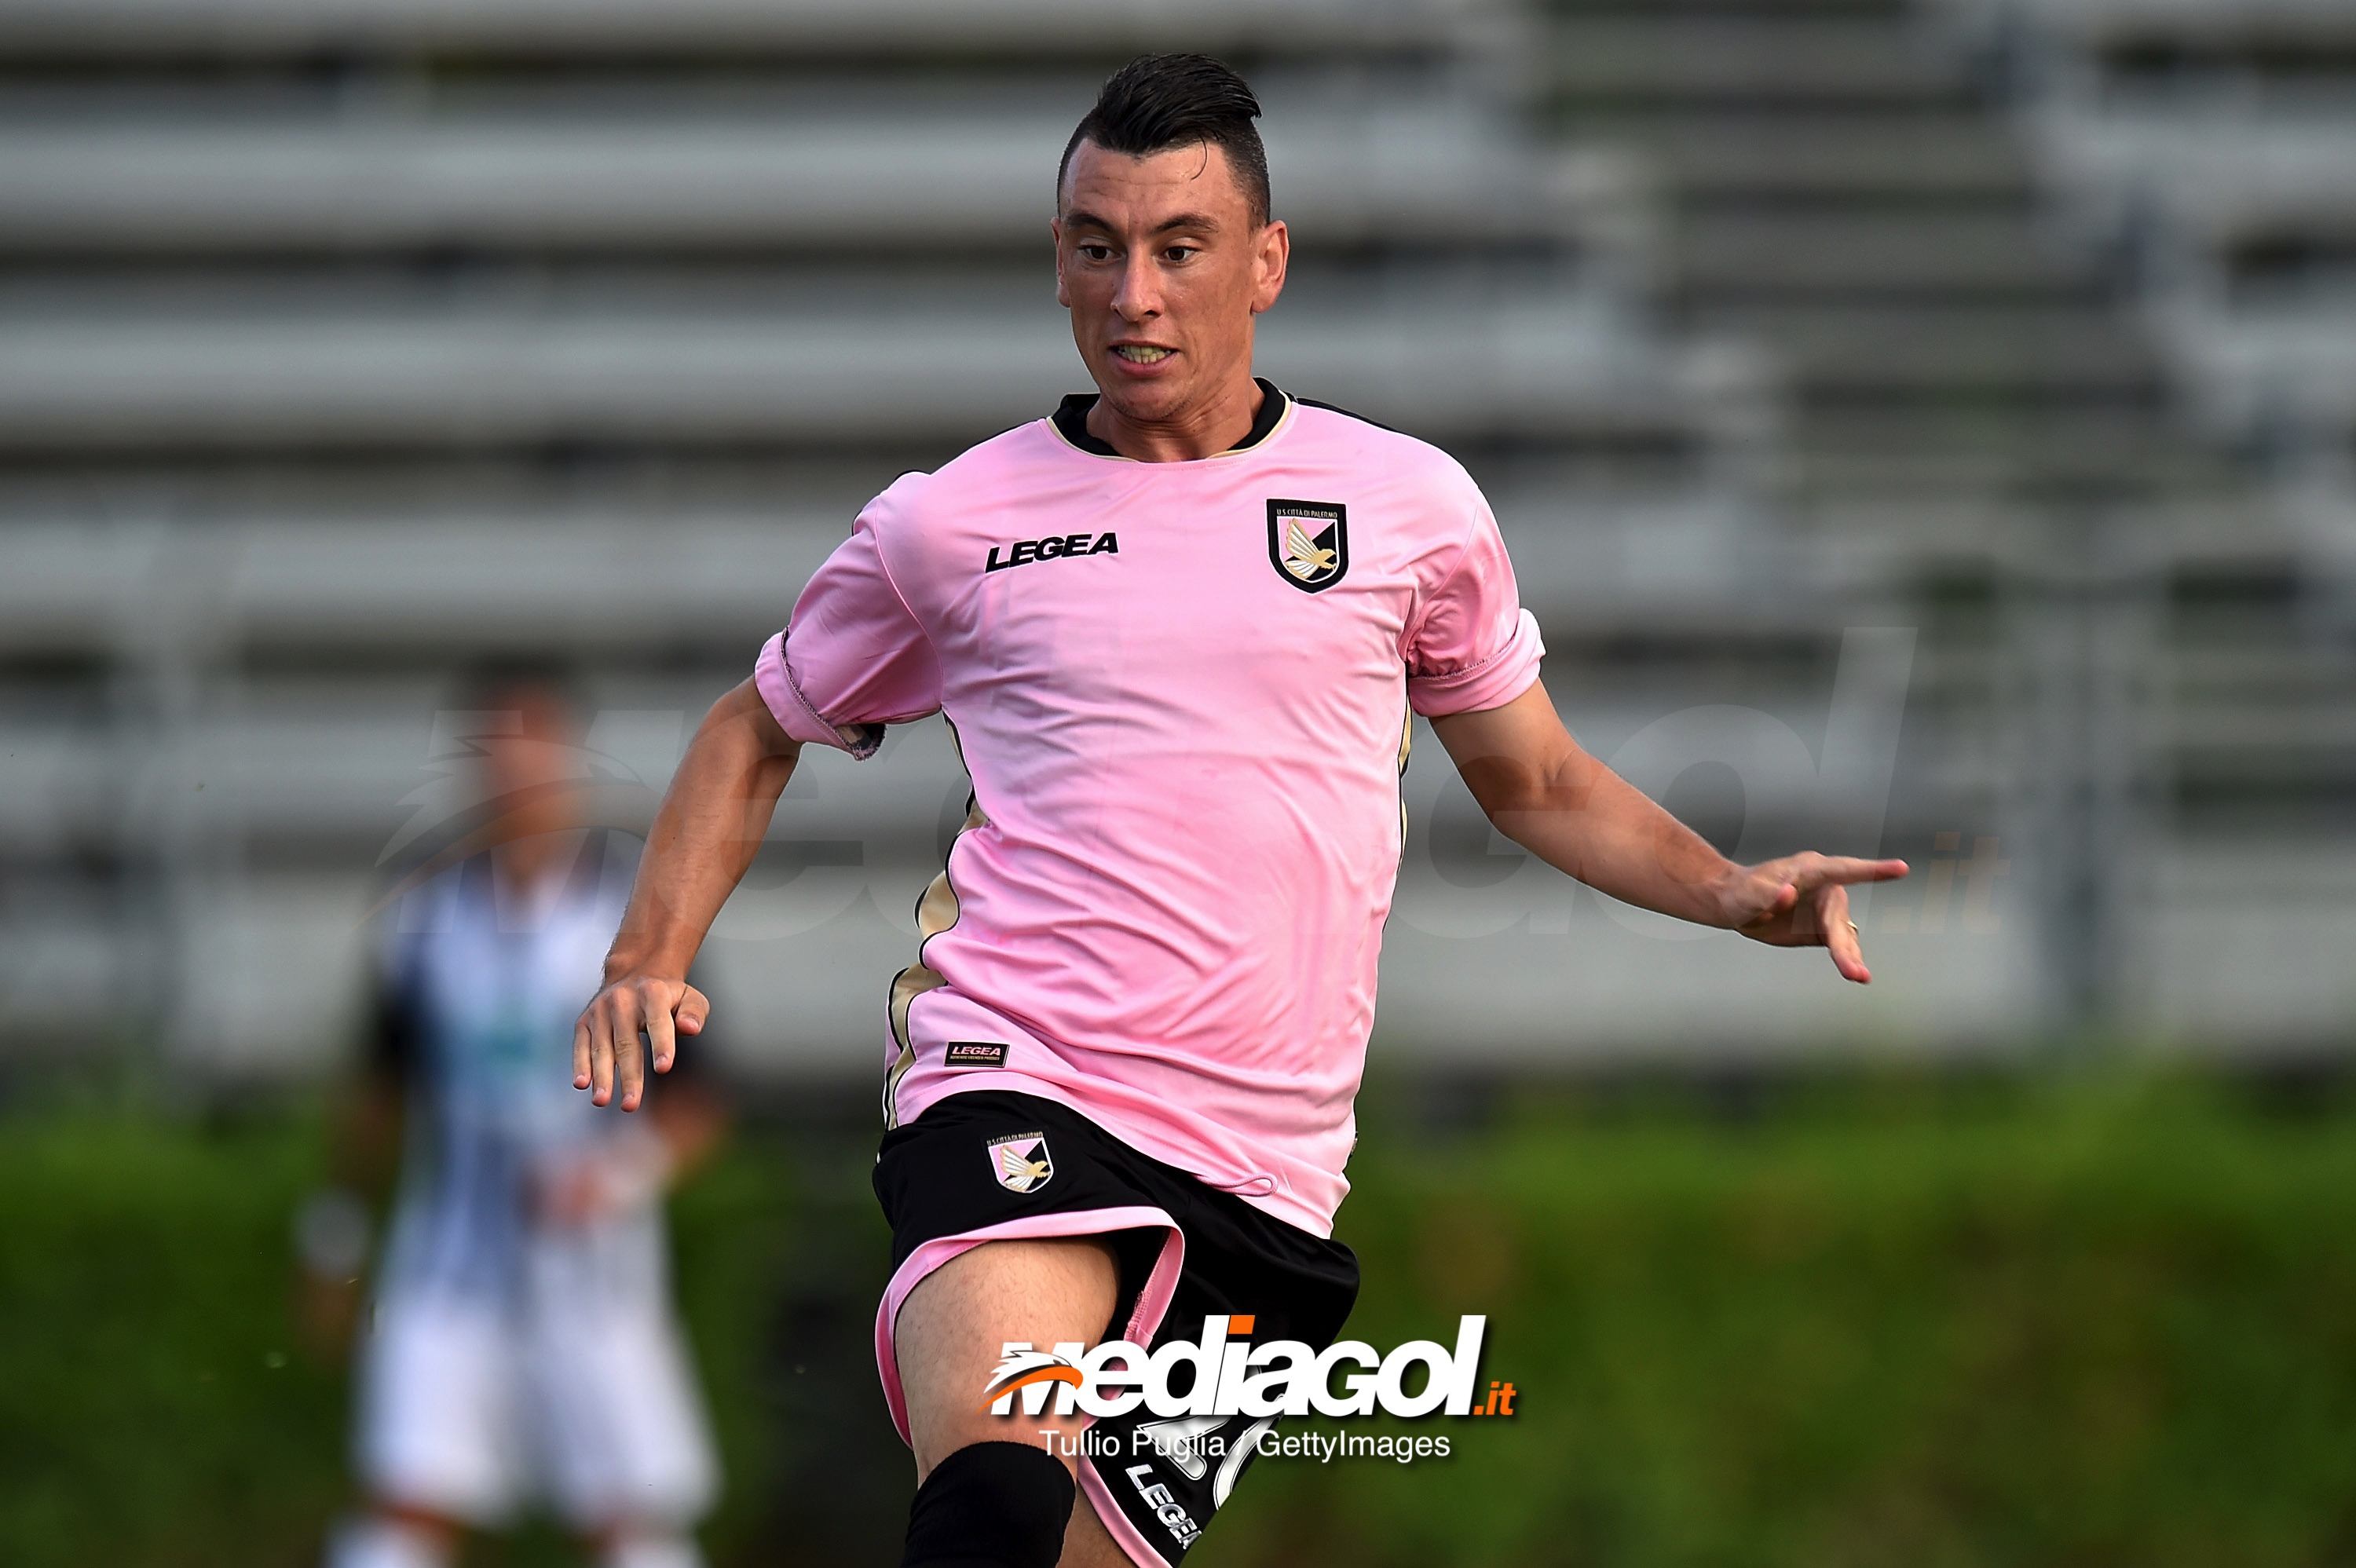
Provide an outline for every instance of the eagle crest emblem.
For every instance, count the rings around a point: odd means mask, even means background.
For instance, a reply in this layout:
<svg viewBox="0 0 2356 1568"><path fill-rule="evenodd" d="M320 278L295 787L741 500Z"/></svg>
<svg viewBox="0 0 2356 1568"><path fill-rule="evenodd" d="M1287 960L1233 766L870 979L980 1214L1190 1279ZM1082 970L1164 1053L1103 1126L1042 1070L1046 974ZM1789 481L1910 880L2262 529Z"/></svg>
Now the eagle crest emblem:
<svg viewBox="0 0 2356 1568"><path fill-rule="evenodd" d="M1043 1133L1032 1132L989 1139L986 1146L994 1176L1001 1186L1017 1194L1027 1194L1044 1185L1054 1176L1053 1161Z"/></svg>
<svg viewBox="0 0 2356 1568"><path fill-rule="evenodd" d="M1343 504L1277 499L1267 503L1269 558L1280 577L1305 592L1317 592L1342 580L1349 567L1349 547L1345 507Z"/></svg>

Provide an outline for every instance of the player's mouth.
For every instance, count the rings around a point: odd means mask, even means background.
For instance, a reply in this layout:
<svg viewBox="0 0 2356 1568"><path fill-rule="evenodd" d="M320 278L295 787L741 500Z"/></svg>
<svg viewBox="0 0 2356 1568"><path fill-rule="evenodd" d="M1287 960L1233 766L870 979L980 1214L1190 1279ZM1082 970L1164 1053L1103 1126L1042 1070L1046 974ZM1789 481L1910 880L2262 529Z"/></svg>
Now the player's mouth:
<svg viewBox="0 0 2356 1568"><path fill-rule="evenodd" d="M1153 346L1136 344L1113 345L1111 352L1130 363L1143 366L1158 364L1175 355L1175 349Z"/></svg>

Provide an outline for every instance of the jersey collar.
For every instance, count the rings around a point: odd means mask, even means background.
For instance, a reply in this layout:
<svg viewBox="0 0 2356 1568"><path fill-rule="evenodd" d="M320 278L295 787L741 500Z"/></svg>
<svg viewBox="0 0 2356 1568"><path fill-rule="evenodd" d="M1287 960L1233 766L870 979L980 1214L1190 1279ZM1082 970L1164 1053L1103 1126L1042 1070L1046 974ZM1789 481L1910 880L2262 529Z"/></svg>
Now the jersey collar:
<svg viewBox="0 0 2356 1568"><path fill-rule="evenodd" d="M1087 430L1087 417L1100 397L1099 392L1066 395L1050 417L1053 427L1065 443L1090 454L1124 461L1132 461ZM1241 440L1218 456L1250 451L1259 445L1275 432L1290 410L1292 399L1267 379L1254 378L1264 397L1252 426Z"/></svg>

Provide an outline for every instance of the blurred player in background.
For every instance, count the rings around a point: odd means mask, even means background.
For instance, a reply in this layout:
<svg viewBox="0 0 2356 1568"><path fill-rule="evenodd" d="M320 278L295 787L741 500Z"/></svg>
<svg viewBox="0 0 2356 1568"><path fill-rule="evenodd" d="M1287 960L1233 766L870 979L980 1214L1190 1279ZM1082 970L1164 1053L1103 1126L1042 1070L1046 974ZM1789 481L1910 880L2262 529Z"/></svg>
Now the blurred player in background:
<svg viewBox="0 0 2356 1568"><path fill-rule="evenodd" d="M527 1504L549 1507L608 1568L694 1568L701 1560L690 1531L715 1493L715 1460L690 1360L670 1306L662 1199L670 1183L709 1152L723 1128L718 1104L701 1082L670 1077L642 1120L596 1109L568 1087L573 1016L616 931L638 859L637 840L587 825L588 778L574 704L557 672L515 667L481 675L474 687L486 799L449 864L390 907L380 944L368 1072L336 1155L344 1185L315 1198L301 1224L315 1326L350 1316L366 1230L359 1189L389 1173L398 1139L401 1186L359 1352L355 1464L369 1503L330 1541L327 1568L435 1568L453 1561L465 1530L499 1525ZM593 1375L601 1363L631 1368L629 1378Z"/></svg>

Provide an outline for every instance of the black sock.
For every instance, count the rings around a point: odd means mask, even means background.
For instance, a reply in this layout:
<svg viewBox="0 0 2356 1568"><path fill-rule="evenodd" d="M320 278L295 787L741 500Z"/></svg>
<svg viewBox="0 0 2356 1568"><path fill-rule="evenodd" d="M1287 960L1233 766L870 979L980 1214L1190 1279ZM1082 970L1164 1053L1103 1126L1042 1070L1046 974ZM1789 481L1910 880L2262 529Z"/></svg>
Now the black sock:
<svg viewBox="0 0 2356 1568"><path fill-rule="evenodd" d="M1076 1495L1073 1476L1039 1445L989 1441L958 1449L942 1461L922 1484L912 1505L902 1568L1055 1568Z"/></svg>

